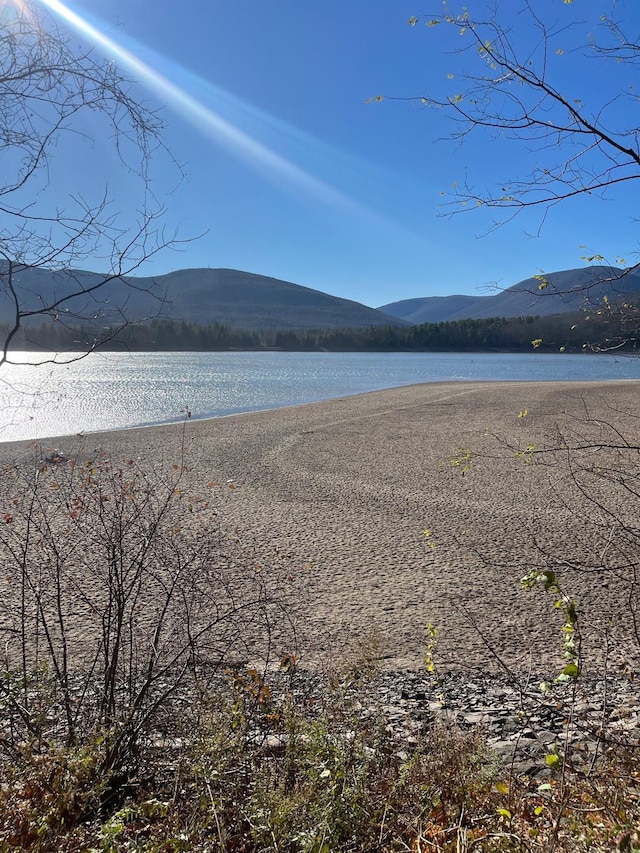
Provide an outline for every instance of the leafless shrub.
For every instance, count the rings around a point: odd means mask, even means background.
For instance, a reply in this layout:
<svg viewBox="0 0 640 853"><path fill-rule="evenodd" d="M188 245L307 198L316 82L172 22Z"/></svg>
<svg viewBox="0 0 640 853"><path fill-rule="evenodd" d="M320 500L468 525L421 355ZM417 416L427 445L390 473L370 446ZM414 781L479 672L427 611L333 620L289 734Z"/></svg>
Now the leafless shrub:
<svg viewBox="0 0 640 853"><path fill-rule="evenodd" d="M282 635L290 615L282 603L276 581L258 567L252 553L221 530L209 496L195 496L181 492L183 467L177 464L170 473L142 471L132 459L118 465L99 452L84 460L43 454L37 450L29 462L9 467L4 473L5 493L0 530L0 548L4 570L0 623L3 651L3 669L0 687L0 751L6 759L19 757L26 744L31 751L47 751L53 744L74 750L91 742L99 743L96 775L104 780L129 779L138 771L143 751L153 738L172 732L225 667L259 654L264 662L271 652L274 629Z"/></svg>

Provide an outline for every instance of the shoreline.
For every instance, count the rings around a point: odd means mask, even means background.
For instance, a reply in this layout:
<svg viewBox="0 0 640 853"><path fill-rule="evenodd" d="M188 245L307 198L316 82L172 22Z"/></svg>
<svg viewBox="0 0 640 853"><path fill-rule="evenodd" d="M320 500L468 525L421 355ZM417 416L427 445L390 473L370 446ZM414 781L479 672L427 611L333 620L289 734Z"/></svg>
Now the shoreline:
<svg viewBox="0 0 640 853"><path fill-rule="evenodd" d="M613 356L525 353L512 355L489 353L368 354L266 353L263 359L240 353L212 354L185 353L186 358L173 358L167 353L150 353L148 364L144 354L131 354L127 358L111 353L102 356L112 367L111 378L105 382L105 368L100 362L73 362L65 367L23 371L19 366L10 367L5 377L4 414L0 443L67 435L100 433L111 430L134 429L181 423L186 406L198 420L301 405L396 387L437 382L616 381L640 379L639 362ZM20 389L27 383L31 394L11 392L11 381Z"/></svg>
<svg viewBox="0 0 640 853"><path fill-rule="evenodd" d="M521 385L564 385L572 387L589 386L614 386L618 384L640 383L640 378L625 378L621 379L591 380L506 379L440 380L429 382L411 383L368 391L363 391L328 398L297 403L286 403L264 408L248 409L216 415L198 415L113 428L89 430L76 433L53 434L34 438L0 440L0 456L4 447L64 440L84 439L97 436L169 428L181 429L188 423L198 424L214 422L231 418L236 418L328 404L336 401L351 400L370 395L387 393L405 389L416 389L427 387L469 385L488 386L495 385L499 386L516 384Z"/></svg>
<svg viewBox="0 0 640 853"><path fill-rule="evenodd" d="M257 412L44 440L71 457L89 454L99 447L115 461L131 459L144 470L167 471L178 462L186 468L180 488L196 493L215 481L210 497L223 530L232 531L267 571L285 570L296 605L300 665L333 667L351 657L374 655L386 670L417 669L424 665L430 623L438 629L436 656L444 669L498 668L501 660L519 671L549 669L552 676L561 656L561 623L548 594L521 590L519 579L542 559L541 547L568 562L586 558L585 548L595 546L597 530L581 497L573 492L561 465L530 465L513 451L557 439L558 430L586 430L585 415L629 433L640 421L640 401L635 380L575 381L512 380L425 383ZM563 577L578 601L585 625L604 626L609 617L618 619L617 636L611 636L611 660L620 661L627 652L629 626L620 616L626 590L609 576L605 588L599 575L569 572ZM27 452L31 441L0 443L0 459L7 464ZM596 629L585 635L585 649L595 667L601 665L602 642ZM474 456L470 471L450 462L469 450Z"/></svg>

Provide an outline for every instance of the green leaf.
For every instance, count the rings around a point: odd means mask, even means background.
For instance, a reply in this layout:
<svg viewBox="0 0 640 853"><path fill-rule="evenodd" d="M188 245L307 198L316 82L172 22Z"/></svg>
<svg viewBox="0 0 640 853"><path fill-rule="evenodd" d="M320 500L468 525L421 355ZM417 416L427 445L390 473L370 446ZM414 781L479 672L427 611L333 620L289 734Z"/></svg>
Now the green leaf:
<svg viewBox="0 0 640 853"><path fill-rule="evenodd" d="M570 663L563 668L562 673L570 678L574 679L578 677L579 671L578 665L574 663Z"/></svg>

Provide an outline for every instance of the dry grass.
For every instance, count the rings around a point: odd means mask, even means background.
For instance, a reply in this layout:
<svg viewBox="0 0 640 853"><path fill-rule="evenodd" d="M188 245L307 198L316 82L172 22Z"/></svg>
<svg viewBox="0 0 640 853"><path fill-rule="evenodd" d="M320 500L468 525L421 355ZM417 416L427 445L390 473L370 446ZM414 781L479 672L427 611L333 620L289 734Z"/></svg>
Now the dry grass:
<svg viewBox="0 0 640 853"><path fill-rule="evenodd" d="M192 709L183 729L151 744L137 777L122 784L121 799L107 799L104 780L98 772L103 745L99 737L81 748L65 748L53 743L24 744L10 763L4 755L0 796L0 849L44 851L98 850L103 851L296 851L314 853L337 851L398 851L457 853L488 851L596 851L633 849L640 818L640 755L631 749L609 747L589 773L573 771L570 754L553 770L541 760L538 774L518 777L510 774L487 748L482 730L464 732L437 723L410 749L386 729L381 714L363 722L356 709L375 689L375 677L348 684L323 685L312 704L287 660L288 673L279 675L273 690L255 671L231 672L215 694Z"/></svg>

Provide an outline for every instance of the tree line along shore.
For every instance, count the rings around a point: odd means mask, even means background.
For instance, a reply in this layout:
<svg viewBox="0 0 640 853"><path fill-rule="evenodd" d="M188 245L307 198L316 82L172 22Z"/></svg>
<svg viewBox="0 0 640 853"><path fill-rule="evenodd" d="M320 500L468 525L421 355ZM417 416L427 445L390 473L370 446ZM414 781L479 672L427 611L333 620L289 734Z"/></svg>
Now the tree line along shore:
<svg viewBox="0 0 640 853"><path fill-rule="evenodd" d="M629 332L627 315L598 309L593 312L567 313L542 317L538 316L472 319L422 324L406 328L390 325L375 327L316 329L244 329L217 322L204 325L162 318L99 329L81 325L68 325L63 322L24 326L13 338L12 345L17 349L39 348L53 350L128 349L146 351L204 351L273 349L295 351L476 351L489 350L527 352L533 348L546 352L567 352L619 350L635 351L637 347L636 331ZM0 329L0 334L6 335L8 330Z"/></svg>

